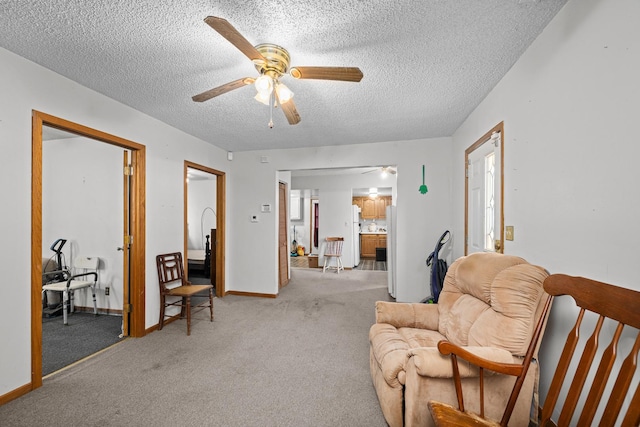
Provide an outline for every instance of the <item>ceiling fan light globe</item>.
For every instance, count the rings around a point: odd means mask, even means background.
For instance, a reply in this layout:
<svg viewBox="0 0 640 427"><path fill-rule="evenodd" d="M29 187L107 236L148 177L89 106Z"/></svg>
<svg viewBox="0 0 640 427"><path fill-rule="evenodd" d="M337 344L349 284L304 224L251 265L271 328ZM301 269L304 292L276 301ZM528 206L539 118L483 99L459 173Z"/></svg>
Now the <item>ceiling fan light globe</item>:
<svg viewBox="0 0 640 427"><path fill-rule="evenodd" d="M268 106L270 105L270 94L268 93L264 93L258 92L254 98L255 100Z"/></svg>
<svg viewBox="0 0 640 427"><path fill-rule="evenodd" d="M293 98L294 94L288 87L283 84L277 84L276 86L276 90L278 97L279 100L281 104L285 104L286 103Z"/></svg>
<svg viewBox="0 0 640 427"><path fill-rule="evenodd" d="M271 94L273 90L273 80L270 76L262 75L255 80L254 85L259 94L262 94L267 96Z"/></svg>

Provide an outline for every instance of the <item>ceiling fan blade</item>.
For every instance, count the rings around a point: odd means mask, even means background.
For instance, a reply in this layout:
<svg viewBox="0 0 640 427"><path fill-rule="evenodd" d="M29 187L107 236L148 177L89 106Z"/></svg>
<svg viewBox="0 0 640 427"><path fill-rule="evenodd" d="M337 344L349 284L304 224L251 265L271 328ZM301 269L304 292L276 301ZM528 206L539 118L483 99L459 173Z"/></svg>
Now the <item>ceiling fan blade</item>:
<svg viewBox="0 0 640 427"><path fill-rule="evenodd" d="M228 92L253 83L255 79L247 77L248 78L243 78L230 82L197 95L192 97L193 101L198 102L203 102Z"/></svg>
<svg viewBox="0 0 640 427"><path fill-rule="evenodd" d="M282 104L279 99L277 92L276 94L277 100L290 125L298 124L301 120L301 118L292 99L289 99L286 103Z"/></svg>
<svg viewBox="0 0 640 427"><path fill-rule="evenodd" d="M208 16L204 21L241 51L244 54L250 59L255 62L265 63L267 61L260 52L225 19L213 16Z"/></svg>
<svg viewBox="0 0 640 427"><path fill-rule="evenodd" d="M398 173L393 168L389 167L383 167L382 170L383 173L393 174L391 175Z"/></svg>
<svg viewBox="0 0 640 427"><path fill-rule="evenodd" d="M359 68L355 67L326 67L305 66L301 67L294 67L290 69L289 74L296 79L311 79L334 80L354 82L358 82L363 78L363 74Z"/></svg>

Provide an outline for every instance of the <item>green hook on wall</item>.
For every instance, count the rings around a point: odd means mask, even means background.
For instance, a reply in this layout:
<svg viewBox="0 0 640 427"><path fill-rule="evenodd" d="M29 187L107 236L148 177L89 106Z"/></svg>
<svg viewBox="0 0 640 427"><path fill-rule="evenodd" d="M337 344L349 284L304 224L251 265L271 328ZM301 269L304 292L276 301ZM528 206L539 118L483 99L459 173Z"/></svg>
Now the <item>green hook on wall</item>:
<svg viewBox="0 0 640 427"><path fill-rule="evenodd" d="M422 194L426 194L428 191L428 189L425 183L425 165L423 165L422 168L422 178L423 182L419 189L420 193Z"/></svg>

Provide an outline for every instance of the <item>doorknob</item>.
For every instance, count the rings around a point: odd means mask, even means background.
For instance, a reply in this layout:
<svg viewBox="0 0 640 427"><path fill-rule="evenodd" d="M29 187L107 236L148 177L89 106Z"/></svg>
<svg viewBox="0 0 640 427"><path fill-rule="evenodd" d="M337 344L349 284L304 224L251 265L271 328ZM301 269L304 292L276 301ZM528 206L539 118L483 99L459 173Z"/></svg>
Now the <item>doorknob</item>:
<svg viewBox="0 0 640 427"><path fill-rule="evenodd" d="M501 248L501 240L496 240L494 244L494 247L496 252L500 252Z"/></svg>
<svg viewBox="0 0 640 427"><path fill-rule="evenodd" d="M124 248L122 247L117 247L117 251L124 251Z"/></svg>

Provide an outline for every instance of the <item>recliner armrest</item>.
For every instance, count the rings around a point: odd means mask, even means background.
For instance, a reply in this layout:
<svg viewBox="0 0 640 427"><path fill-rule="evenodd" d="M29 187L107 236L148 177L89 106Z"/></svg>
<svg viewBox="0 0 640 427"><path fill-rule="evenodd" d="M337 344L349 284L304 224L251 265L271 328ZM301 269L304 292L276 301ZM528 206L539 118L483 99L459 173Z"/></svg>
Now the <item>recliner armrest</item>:
<svg viewBox="0 0 640 427"><path fill-rule="evenodd" d="M406 327L433 330L437 331L438 327L439 313L437 304L411 303L401 303L382 301L376 301L376 323L386 323L394 326L397 328Z"/></svg>
<svg viewBox="0 0 640 427"><path fill-rule="evenodd" d="M453 370L450 356L441 354L437 347L421 347L408 350L408 356L415 366L418 374L425 377L440 378L453 378ZM514 356L508 351L503 349L491 347L468 346L470 347L460 347L477 357L499 364L514 364ZM459 357L458 362L460 378L479 377L479 370L476 366ZM492 375L493 371L485 371L485 374Z"/></svg>

